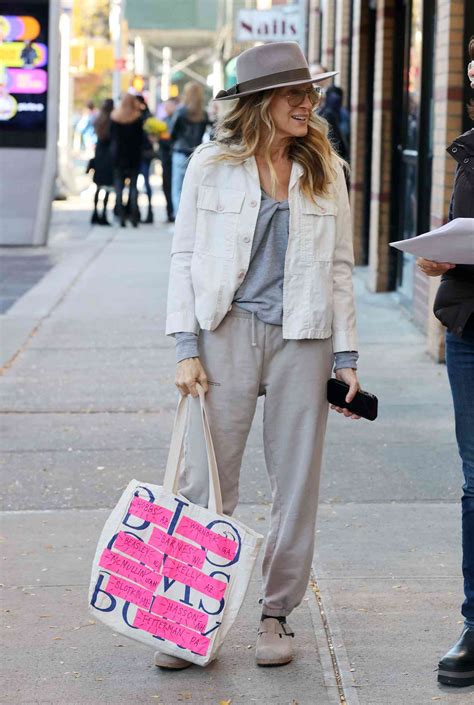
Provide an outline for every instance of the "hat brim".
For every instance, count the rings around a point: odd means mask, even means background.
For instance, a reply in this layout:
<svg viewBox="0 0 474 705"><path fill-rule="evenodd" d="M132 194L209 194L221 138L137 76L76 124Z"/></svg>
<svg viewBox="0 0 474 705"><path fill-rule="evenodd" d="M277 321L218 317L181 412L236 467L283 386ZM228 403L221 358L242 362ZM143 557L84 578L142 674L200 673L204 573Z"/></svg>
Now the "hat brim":
<svg viewBox="0 0 474 705"><path fill-rule="evenodd" d="M217 98L218 97L212 99L215 101L235 100L252 94L289 86L301 85L309 83L317 83L333 77L339 73L338 71L331 71L316 76L309 79L305 79L276 84L265 88L260 88L247 91Z"/></svg>

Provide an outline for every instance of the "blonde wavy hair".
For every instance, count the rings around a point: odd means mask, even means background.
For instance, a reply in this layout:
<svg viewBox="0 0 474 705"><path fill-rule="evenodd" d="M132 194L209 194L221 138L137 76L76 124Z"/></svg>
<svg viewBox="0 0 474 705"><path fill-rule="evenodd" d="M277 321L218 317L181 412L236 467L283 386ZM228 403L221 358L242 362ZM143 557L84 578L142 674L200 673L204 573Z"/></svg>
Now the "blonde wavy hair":
<svg viewBox="0 0 474 705"><path fill-rule="evenodd" d="M269 167L272 191L271 195L275 198L278 184L277 176L271 160L271 148L277 131L269 110L271 101L279 89L273 89L240 98L236 103L218 122L215 135L215 141L221 148L219 154L213 157L213 161L228 161L235 164L241 163L246 159L253 156L264 146L264 157ZM308 122L308 133L303 137L295 137L290 140L287 150L287 156L301 165L303 169L301 188L305 196L313 201L316 195L327 196L330 184L336 180L335 163L339 162L345 164L335 152L328 137L328 123L313 111Z"/></svg>

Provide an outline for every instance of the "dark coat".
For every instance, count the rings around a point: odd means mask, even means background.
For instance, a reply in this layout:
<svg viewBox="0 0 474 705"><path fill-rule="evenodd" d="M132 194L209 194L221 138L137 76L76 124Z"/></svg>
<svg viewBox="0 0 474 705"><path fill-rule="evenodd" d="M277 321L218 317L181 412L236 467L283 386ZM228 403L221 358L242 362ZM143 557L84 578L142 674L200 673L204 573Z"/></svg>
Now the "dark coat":
<svg viewBox="0 0 474 705"><path fill-rule="evenodd" d="M209 119L206 112L204 119L197 122L192 121L188 118L186 109L183 105L174 112L171 134L172 150L183 153L187 155L191 155L196 147L200 145L206 128L210 123Z"/></svg>
<svg viewBox="0 0 474 705"><path fill-rule="evenodd" d="M92 166L94 170L94 175L93 180L96 185L101 186L112 186L114 182L114 178L110 139L102 140L98 139L95 150L95 155L92 161Z"/></svg>
<svg viewBox="0 0 474 705"><path fill-rule="evenodd" d="M112 161L115 168L126 171L139 169L140 163L142 158L143 142L143 122L141 117L131 123L123 124L111 120L111 147Z"/></svg>
<svg viewBox="0 0 474 705"><path fill-rule="evenodd" d="M452 333L462 337L464 333L472 334L471 329L474 330L474 265L457 265L454 269L450 270L443 275L434 303L434 314ZM459 137L446 149L458 163L455 175L454 187L449 210L449 220L461 217L474 219L474 128Z"/></svg>

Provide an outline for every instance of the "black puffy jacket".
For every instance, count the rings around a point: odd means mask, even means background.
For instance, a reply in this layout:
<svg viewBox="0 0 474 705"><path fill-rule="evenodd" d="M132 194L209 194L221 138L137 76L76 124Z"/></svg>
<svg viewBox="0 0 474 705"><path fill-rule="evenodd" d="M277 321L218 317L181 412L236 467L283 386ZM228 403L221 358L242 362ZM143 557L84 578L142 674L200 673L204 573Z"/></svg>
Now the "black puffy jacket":
<svg viewBox="0 0 474 705"><path fill-rule="evenodd" d="M474 330L474 265L457 265L454 269L450 270L443 275L434 303L434 315L453 333L462 337L464 332L471 336ZM458 163L455 175L454 185L449 212L449 220L460 217L474 219L474 127L453 141L447 150Z"/></svg>

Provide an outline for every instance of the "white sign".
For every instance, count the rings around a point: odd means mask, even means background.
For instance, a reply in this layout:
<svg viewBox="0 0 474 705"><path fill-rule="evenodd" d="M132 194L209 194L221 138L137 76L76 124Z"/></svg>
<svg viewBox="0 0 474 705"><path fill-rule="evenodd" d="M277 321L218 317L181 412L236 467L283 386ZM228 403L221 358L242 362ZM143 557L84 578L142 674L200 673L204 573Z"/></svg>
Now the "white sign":
<svg viewBox="0 0 474 705"><path fill-rule="evenodd" d="M270 42L275 41L298 41L301 39L300 18L299 8L292 7L287 9L274 9L266 11L241 9L238 13L236 23L236 41L266 41Z"/></svg>

